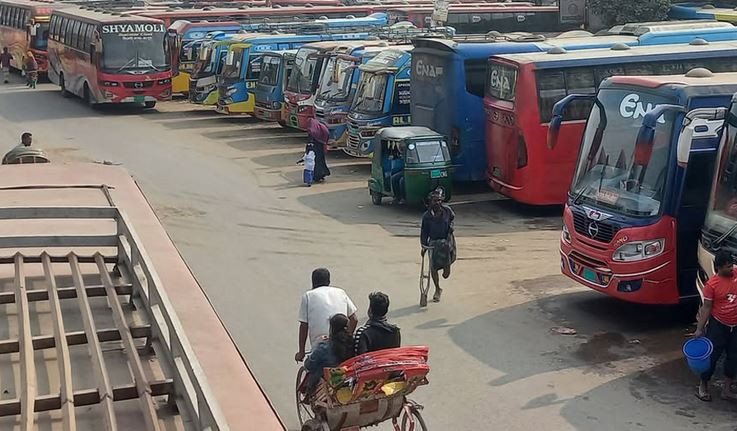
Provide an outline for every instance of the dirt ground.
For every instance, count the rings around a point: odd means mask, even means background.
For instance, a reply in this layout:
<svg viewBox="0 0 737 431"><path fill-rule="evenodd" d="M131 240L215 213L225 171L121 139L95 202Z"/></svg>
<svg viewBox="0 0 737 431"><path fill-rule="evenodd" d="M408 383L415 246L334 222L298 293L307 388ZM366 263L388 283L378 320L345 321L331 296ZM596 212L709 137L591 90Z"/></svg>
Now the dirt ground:
<svg viewBox="0 0 737 431"><path fill-rule="evenodd" d="M122 164L134 175L290 430L297 429L294 401L295 352L297 347L297 309L301 293L308 288L311 269L322 265L331 269L334 284L345 288L365 316L368 293L379 289L391 295L390 320L401 326L405 344L428 344L431 354L430 386L420 388L413 397L426 407L423 413L431 430L641 430L735 430L734 405L718 399L704 404L694 397L696 379L687 368L679 350L694 318L694 307L647 307L623 303L593 292L560 275L558 247L561 207L524 207L490 193L483 184L457 188L453 203L459 256L441 302L422 309L418 307L419 233L420 210L394 205L372 206L366 187L370 165L336 152L328 157L333 174L325 184L302 188L299 160L304 142L303 134L248 118L229 118L181 101L163 103L151 111L114 107L92 110L76 99L63 99L54 85L43 84L35 91L25 89L19 80L0 88L0 142L10 149L25 129L33 132L36 145L48 150L55 163L66 160L103 161ZM576 335L561 335L552 330L557 327L574 328Z"/></svg>

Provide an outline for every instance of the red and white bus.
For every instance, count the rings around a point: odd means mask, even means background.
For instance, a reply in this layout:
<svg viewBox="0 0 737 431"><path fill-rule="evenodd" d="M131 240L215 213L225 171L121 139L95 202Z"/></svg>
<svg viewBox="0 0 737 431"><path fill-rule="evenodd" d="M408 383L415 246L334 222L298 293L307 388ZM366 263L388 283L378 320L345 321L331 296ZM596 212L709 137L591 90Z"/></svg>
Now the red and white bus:
<svg viewBox="0 0 737 431"><path fill-rule="evenodd" d="M51 2L27 0L0 0L0 47L8 47L9 51L12 56L11 66L21 70L26 52L31 51L36 59L41 74L46 73L47 65L47 45L50 17L53 9L59 5Z"/></svg>
<svg viewBox="0 0 737 431"><path fill-rule="evenodd" d="M75 94L91 105L106 103L142 103L148 108L154 107L157 101L171 99L171 74L170 57L165 44L166 28L161 20L146 18L113 12L102 12L80 8L68 8L54 12L51 19L48 49L49 55L49 80L60 86L63 95Z"/></svg>

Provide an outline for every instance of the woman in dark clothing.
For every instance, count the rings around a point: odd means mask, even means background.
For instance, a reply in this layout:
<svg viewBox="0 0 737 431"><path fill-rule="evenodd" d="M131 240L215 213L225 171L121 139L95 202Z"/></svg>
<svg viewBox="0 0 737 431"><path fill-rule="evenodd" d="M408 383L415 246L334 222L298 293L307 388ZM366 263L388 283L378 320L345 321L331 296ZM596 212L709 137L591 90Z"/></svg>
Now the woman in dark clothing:
<svg viewBox="0 0 737 431"><path fill-rule="evenodd" d="M346 360L353 357L353 336L349 329L349 319L343 314L336 314L330 318L330 328L329 339L320 343L311 353L305 361L304 365L308 372L308 382L307 393L312 394L323 376L324 372L324 368L336 367Z"/></svg>
<svg viewBox="0 0 737 431"><path fill-rule="evenodd" d="M315 157L314 182L319 182L324 181L325 177L331 174L326 162L327 143L329 138L329 132L326 126L315 119L311 118L308 125L308 135L314 145Z"/></svg>

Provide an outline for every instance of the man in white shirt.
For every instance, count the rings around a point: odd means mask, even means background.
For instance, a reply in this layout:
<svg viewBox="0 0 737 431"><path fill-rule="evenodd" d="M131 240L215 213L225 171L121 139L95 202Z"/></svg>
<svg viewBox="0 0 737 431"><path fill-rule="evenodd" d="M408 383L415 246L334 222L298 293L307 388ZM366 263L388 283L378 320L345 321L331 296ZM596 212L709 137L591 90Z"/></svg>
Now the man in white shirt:
<svg viewBox="0 0 737 431"><path fill-rule="evenodd" d="M295 360L300 363L306 355L306 342L309 337L311 348L315 348L320 341L327 339L329 332L329 319L334 315L339 313L347 315L350 321L349 328L351 334L357 325L356 307L343 289L330 286L330 272L324 268L317 268L312 273L312 289L304 293L301 300L298 319L300 323L299 332L299 350L295 355Z"/></svg>

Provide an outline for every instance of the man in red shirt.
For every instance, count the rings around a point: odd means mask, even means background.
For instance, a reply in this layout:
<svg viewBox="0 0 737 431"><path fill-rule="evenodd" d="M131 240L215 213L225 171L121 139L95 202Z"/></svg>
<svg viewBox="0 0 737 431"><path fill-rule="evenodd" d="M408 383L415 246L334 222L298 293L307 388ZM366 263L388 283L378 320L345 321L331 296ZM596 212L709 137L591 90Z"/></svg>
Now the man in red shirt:
<svg viewBox="0 0 737 431"><path fill-rule="evenodd" d="M722 354L726 351L726 358L724 366L725 380L721 398L736 400L737 396L732 390L731 385L737 373L737 275L733 270L733 260L731 254L725 251L720 251L715 256L714 265L717 273L706 283L703 293L703 304L699 313L697 327L693 337L702 337L706 331L706 337L713 343L713 351L711 355L711 368L702 374L697 397L703 401L711 401L708 384L715 370L716 365Z"/></svg>

